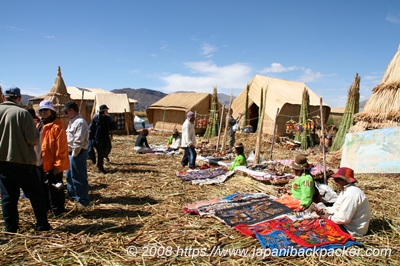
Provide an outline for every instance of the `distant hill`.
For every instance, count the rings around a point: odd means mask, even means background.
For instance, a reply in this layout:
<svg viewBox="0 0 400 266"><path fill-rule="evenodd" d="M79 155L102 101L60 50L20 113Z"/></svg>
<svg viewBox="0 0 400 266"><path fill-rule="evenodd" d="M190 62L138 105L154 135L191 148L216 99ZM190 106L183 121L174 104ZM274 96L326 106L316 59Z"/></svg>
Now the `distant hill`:
<svg viewBox="0 0 400 266"><path fill-rule="evenodd" d="M359 102L359 107L360 109L365 107L365 105L368 100L369 99L362 101Z"/></svg>
<svg viewBox="0 0 400 266"><path fill-rule="evenodd" d="M135 106L135 111L146 111L147 107L165 97L167 94L157 91L144 88L137 89L127 88L121 89L115 89L110 92L117 93L126 93L128 97L136 100L139 102ZM230 96L222 93L218 93L218 99L221 104L228 106L230 100ZM195 92L180 91L175 92L178 93L193 93Z"/></svg>
<svg viewBox="0 0 400 266"><path fill-rule="evenodd" d="M22 94L22 98L21 100L22 104L26 105L27 104L29 99L34 98L36 97L34 96L33 96Z"/></svg>
<svg viewBox="0 0 400 266"><path fill-rule="evenodd" d="M126 93L128 97L137 100L138 102L135 106L135 111L145 111L149 105L150 105L165 97L167 94L158 91L142 88L138 89L124 88L122 89L116 89L111 91L111 92L116 93Z"/></svg>

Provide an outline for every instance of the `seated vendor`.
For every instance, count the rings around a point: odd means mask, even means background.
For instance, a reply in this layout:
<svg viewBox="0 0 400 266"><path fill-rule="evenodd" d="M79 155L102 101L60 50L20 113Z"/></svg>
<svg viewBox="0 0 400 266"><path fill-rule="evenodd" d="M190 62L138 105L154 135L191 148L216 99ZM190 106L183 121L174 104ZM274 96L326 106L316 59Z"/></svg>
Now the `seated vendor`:
<svg viewBox="0 0 400 266"><path fill-rule="evenodd" d="M152 147L151 149L147 141L147 137L149 133L150 132L146 129L143 129L138 136L136 141L135 144L134 150L138 152L139 153L149 153L153 152L153 151Z"/></svg>
<svg viewBox="0 0 400 266"><path fill-rule="evenodd" d="M293 184L292 182L292 187L291 191L293 199L297 199L300 201L298 206L297 211L303 211L308 208L311 204L313 200L314 194L315 193L314 180L310 173L310 166L305 155L298 155L292 163L291 167L294 171L295 178Z"/></svg>
<svg viewBox="0 0 400 266"><path fill-rule="evenodd" d="M371 217L371 209L369 201L363 191L354 184L358 181L354 177L354 171L351 169L346 167L342 167L336 173L332 175L337 187L341 191L336 201L332 207L327 207L323 216L323 217L331 220L337 224L352 236L361 236L367 233Z"/></svg>
<svg viewBox="0 0 400 266"><path fill-rule="evenodd" d="M167 142L168 149L166 150L169 151L174 151L179 149L181 145L181 138L178 130L176 129L175 128L172 134L169 138Z"/></svg>
<svg viewBox="0 0 400 266"><path fill-rule="evenodd" d="M234 146L234 151L236 155L236 156L233 163L229 168L230 171L234 170L236 166L240 166L245 165L247 164L245 155L244 154L244 147L242 143L239 143Z"/></svg>

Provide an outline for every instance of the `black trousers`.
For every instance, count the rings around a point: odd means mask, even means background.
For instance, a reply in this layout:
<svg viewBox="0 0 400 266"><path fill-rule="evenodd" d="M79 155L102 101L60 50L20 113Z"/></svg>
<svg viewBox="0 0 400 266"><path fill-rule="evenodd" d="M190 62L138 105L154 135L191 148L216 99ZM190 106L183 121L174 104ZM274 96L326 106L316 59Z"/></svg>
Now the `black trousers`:
<svg viewBox="0 0 400 266"><path fill-rule="evenodd" d="M36 226L36 230L45 230L50 228L47 218L47 213L44 200L43 193L37 173L34 165L18 165L13 163L1 161L0 164L0 184L2 199L1 198L3 216L5 224L5 232L17 232L19 220L18 209L18 201L20 197L20 189L22 189L27 198L29 198L37 221Z"/></svg>
<svg viewBox="0 0 400 266"><path fill-rule="evenodd" d="M52 185L59 183L63 184L62 176L63 178L63 171L56 175L51 171L44 173L43 169L37 167L37 171L40 178L44 196L46 206L46 210L52 210L53 214L56 216L60 215L65 212L65 200L64 187L63 185L58 189Z"/></svg>

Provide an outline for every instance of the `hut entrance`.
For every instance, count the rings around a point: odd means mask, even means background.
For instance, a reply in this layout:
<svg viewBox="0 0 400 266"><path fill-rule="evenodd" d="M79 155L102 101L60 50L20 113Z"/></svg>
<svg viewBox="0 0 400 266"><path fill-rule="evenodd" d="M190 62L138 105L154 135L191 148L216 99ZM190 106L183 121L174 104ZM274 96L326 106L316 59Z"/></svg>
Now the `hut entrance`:
<svg viewBox="0 0 400 266"><path fill-rule="evenodd" d="M259 116L259 106L257 106L254 102L249 108L249 120L251 120L246 123L249 124L252 126L253 130L254 133L255 131L256 133L258 124Z"/></svg>

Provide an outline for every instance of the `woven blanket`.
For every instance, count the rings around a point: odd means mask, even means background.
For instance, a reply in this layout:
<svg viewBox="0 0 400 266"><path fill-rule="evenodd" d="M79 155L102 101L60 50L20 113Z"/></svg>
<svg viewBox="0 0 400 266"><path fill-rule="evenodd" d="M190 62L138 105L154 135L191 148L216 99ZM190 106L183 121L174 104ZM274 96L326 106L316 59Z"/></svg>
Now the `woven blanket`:
<svg viewBox="0 0 400 266"><path fill-rule="evenodd" d="M280 203L273 201L269 199L261 199L261 200L246 204L225 209L217 210L214 214L217 218L221 220L230 226L234 226L238 224L254 224L259 223L263 221L272 219L276 217L293 211L291 209Z"/></svg>
<svg viewBox="0 0 400 266"><path fill-rule="evenodd" d="M296 199L289 195L284 195L282 196L274 199L274 201L275 201L285 205L286 206L294 210L298 208L300 204L300 200Z"/></svg>
<svg viewBox="0 0 400 266"><path fill-rule="evenodd" d="M336 249L345 248L349 247L353 245L359 245L360 243L352 240L348 240L348 241L342 244L330 244L312 247L312 248L303 247L289 237L288 237L284 231L276 230L264 235L256 233L256 236L263 248L269 248L277 253L272 253L277 256L288 256L288 255L292 256L296 255L307 254L306 252L311 252L314 250L323 250L328 251Z"/></svg>
<svg viewBox="0 0 400 266"><path fill-rule="evenodd" d="M211 179L221 175L225 175L228 171L229 170L225 167L222 167L218 168L210 168L198 170L196 170L180 171L176 172L177 177L184 181L198 180L201 179Z"/></svg>
<svg viewBox="0 0 400 266"><path fill-rule="evenodd" d="M198 209L199 207L204 206L212 205L221 202L221 198L214 198L214 199L202 201L200 201L188 204L185 204L183 208L183 211L187 213L198 214L199 214Z"/></svg>
<svg viewBox="0 0 400 266"><path fill-rule="evenodd" d="M225 181L235 173L234 171L228 171L226 174L220 175L216 177L212 178L200 179L190 181L195 185L203 185L218 184L222 183Z"/></svg>

